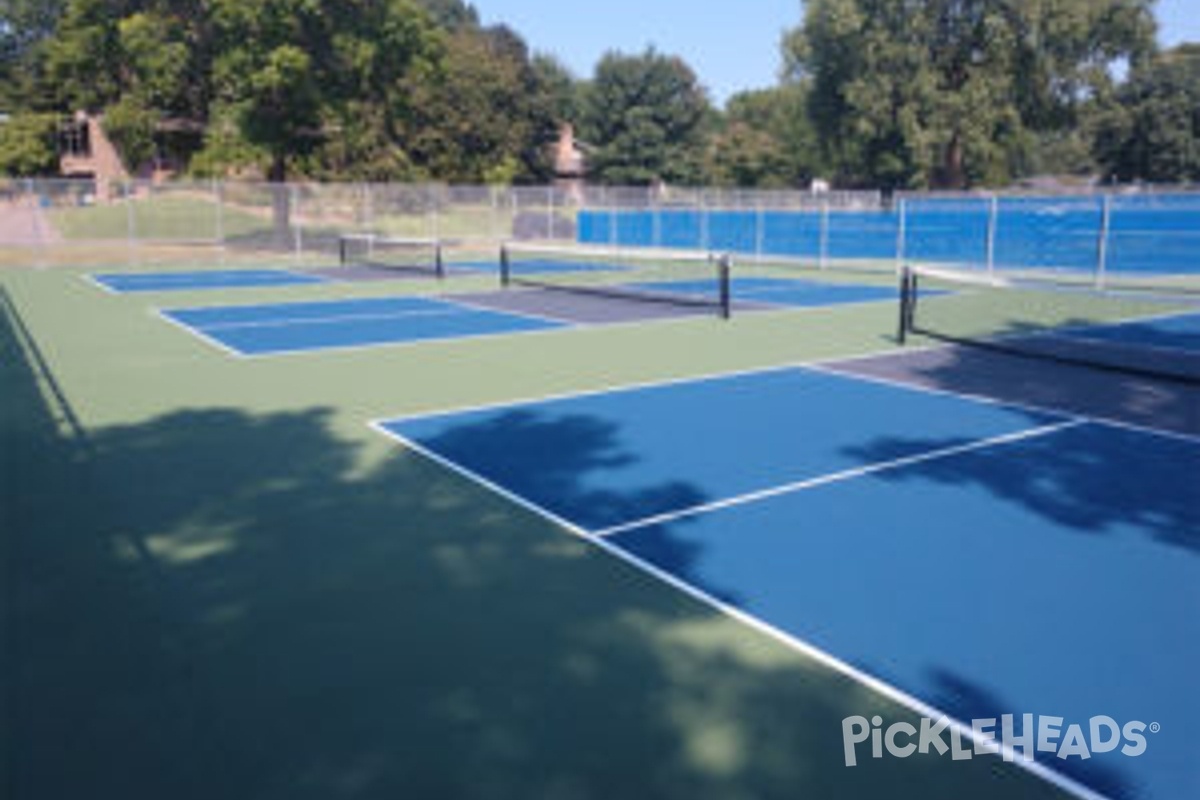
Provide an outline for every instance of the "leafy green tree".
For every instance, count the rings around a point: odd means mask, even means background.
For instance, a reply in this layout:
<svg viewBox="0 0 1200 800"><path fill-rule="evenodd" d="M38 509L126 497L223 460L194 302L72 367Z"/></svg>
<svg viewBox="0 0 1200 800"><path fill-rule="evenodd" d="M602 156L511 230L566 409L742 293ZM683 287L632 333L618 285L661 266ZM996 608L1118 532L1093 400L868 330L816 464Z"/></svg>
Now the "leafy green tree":
<svg viewBox="0 0 1200 800"><path fill-rule="evenodd" d="M819 172L815 131L808 116L806 104L807 86L800 82L790 82L774 88L740 93L730 98L718 130L711 138L706 165L708 180L716 185L767 188L793 187L808 184Z"/></svg>
<svg viewBox="0 0 1200 800"><path fill-rule="evenodd" d="M211 11L216 40L213 74L216 99L225 113L234 115L247 142L270 157L265 173L273 181L285 180L290 168L328 145L334 139L348 135L354 141L341 157L356 155L370 142L394 142L413 107L403 84L415 74L431 74L442 57L442 40L426 12L409 0L383 0L366 4L350 0L315 3L310 0L213 0ZM367 107L378 108L379 113L362 118Z"/></svg>
<svg viewBox="0 0 1200 800"><path fill-rule="evenodd" d="M124 163L134 169L149 162L156 155L155 126L159 116L142 104L136 95L128 94L119 101L106 109L103 120L104 130L121 156Z"/></svg>
<svg viewBox="0 0 1200 800"><path fill-rule="evenodd" d="M708 178L707 182L718 186L772 188L782 188L790 185L789 165L781 142L765 130L754 128L742 122L732 122L712 139L707 156L705 172Z"/></svg>
<svg viewBox="0 0 1200 800"><path fill-rule="evenodd" d="M67 0L3 0L0 4L0 57L7 58L22 55L52 34Z"/></svg>
<svg viewBox="0 0 1200 800"><path fill-rule="evenodd" d="M568 68L553 56L538 53L532 58L531 67L543 110L558 122L573 122L579 119L582 113L581 83L572 75Z"/></svg>
<svg viewBox="0 0 1200 800"><path fill-rule="evenodd" d="M707 126L712 108L692 69L681 58L663 55L650 48L641 55L633 56L610 53L601 60L585 94L581 136L594 148L589 158L589 174L595 180L611 184L645 185L657 180L673 183L698 183L701 177Z"/></svg>
<svg viewBox="0 0 1200 800"><path fill-rule="evenodd" d="M53 33L66 0L0 0L0 109L10 112L43 109L47 103L37 90L40 56L47 40Z"/></svg>
<svg viewBox="0 0 1200 800"><path fill-rule="evenodd" d="M418 0L420 6L424 8L438 26L450 31L455 31L461 28L479 28L479 19L476 10L471 6L459 0Z"/></svg>
<svg viewBox="0 0 1200 800"><path fill-rule="evenodd" d="M473 182L507 174L517 177L539 178L547 175L547 149L556 131L550 105L538 101L544 95L523 41L507 28L499 27L483 30L461 29L449 37L442 66L431 74L419 73L407 86L412 112L405 139L414 158L441 181Z"/></svg>
<svg viewBox="0 0 1200 800"><path fill-rule="evenodd" d="M64 111L75 110L100 111L106 105L119 99L123 86L124 73L117 23L127 11L125 3L111 3L104 0L68 0L64 13L57 27L56 35L47 42L45 57L46 80L53 88L57 106Z"/></svg>
<svg viewBox="0 0 1200 800"><path fill-rule="evenodd" d="M183 111L181 99L190 76L191 49L186 39L186 32L178 27L173 20L154 13L138 12L116 22L117 38L126 77L125 95L136 94L138 103L145 107Z"/></svg>
<svg viewBox="0 0 1200 800"><path fill-rule="evenodd" d="M1137 64L1153 47L1152 0L1064 0L1054 3L999 3L992 0L809 0L803 27L788 36L786 61L793 78L811 80L810 112L825 145L825 156L843 182L896 188L1007 183L1019 169L1040 135L1077 124L1081 108L1110 82L1110 65L1124 58Z"/></svg>
<svg viewBox="0 0 1200 800"><path fill-rule="evenodd" d="M1200 180L1200 44L1185 44L1163 53L1135 69L1127 83L1118 90L1118 103L1109 107L1097 131L1097 150L1109 178L1122 181L1191 182Z"/></svg>
<svg viewBox="0 0 1200 800"><path fill-rule="evenodd" d="M25 112L13 115L6 123L0 126L0 174L22 177L55 174L58 166L55 138L57 131L57 116L53 114L42 114Z"/></svg>

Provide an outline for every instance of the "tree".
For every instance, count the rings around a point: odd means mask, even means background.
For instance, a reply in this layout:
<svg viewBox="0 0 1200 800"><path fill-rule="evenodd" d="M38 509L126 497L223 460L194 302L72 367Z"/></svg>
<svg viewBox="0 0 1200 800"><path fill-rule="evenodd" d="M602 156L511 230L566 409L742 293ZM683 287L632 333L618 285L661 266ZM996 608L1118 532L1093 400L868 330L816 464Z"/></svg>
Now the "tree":
<svg viewBox="0 0 1200 800"><path fill-rule="evenodd" d="M1110 106L1099 127L1097 138L1097 150L1109 178L1122 181L1179 182L1200 180L1200 44L1186 44L1165 52L1135 69L1127 83L1118 90L1118 104Z"/></svg>
<svg viewBox="0 0 1200 800"><path fill-rule="evenodd" d="M531 66L538 91L542 110L558 122L573 122L579 119L582 113L581 86L569 69L553 56L538 53L532 58Z"/></svg>
<svg viewBox="0 0 1200 800"><path fill-rule="evenodd" d="M320 3L303 0L212 0L210 13L214 36L213 82L215 95L214 108L227 125L210 133L201 163L217 163L217 154L266 155L266 177L273 182L285 182L293 168L314 159L335 163L368 158L389 177L407 158L395 148L397 132L412 109L403 85L412 73L431 74L441 57L441 38L426 13L409 0L382 0L366 4L352 0L332 0ZM288 237L290 211L288 194L275 192L275 230L281 241Z"/></svg>
<svg viewBox="0 0 1200 800"><path fill-rule="evenodd" d="M540 101L546 94L530 61L525 43L514 33L503 26L481 30L461 29L450 35L441 67L430 74L418 73L406 85L412 112L405 139L415 159L441 180L475 182L498 176L544 178L548 173L548 148L556 130L550 105Z"/></svg>
<svg viewBox="0 0 1200 800"><path fill-rule="evenodd" d="M0 127L0 174L19 177L53 174L57 169L58 163L55 141L57 129L57 115L30 113L17 113Z"/></svg>
<svg viewBox="0 0 1200 800"><path fill-rule="evenodd" d="M806 110L807 85L793 81L774 88L740 93L730 98L719 128L710 141L706 163L707 181L724 186L775 188L792 187L808 183L818 173L815 134Z"/></svg>
<svg viewBox="0 0 1200 800"><path fill-rule="evenodd" d="M41 97L35 91L40 55L46 41L53 33L66 0L0 0L0 108L9 111L34 110L45 105Z"/></svg>
<svg viewBox="0 0 1200 800"><path fill-rule="evenodd" d="M824 155L843 182L905 188L1003 183L1011 179L1039 135L1075 125L1081 107L1110 81L1110 65L1123 58L1137 64L1153 46L1152 0L1062 0L1056 3L998 2L991 0L809 0L803 27L788 36L786 61L793 78L811 80L810 111L826 148Z"/></svg>
<svg viewBox="0 0 1200 800"><path fill-rule="evenodd" d="M712 108L692 69L681 58L662 55L650 48L638 57L611 53L601 60L585 95L582 134L593 148L589 161L589 172L595 180L612 184L644 185L659 180L675 183L697 183L701 179L705 130Z"/></svg>
<svg viewBox="0 0 1200 800"><path fill-rule="evenodd" d="M54 37L48 40L45 53L46 82L51 86L56 106L64 111L84 110L99 111L107 104L119 99L123 87L121 54L116 22L125 16L126 7L116 8L105 0L68 0Z"/></svg>
<svg viewBox="0 0 1200 800"><path fill-rule="evenodd" d="M419 4L430 16L438 26L450 31L456 31L462 28L479 28L479 19L476 10L471 6L459 0L418 0Z"/></svg>

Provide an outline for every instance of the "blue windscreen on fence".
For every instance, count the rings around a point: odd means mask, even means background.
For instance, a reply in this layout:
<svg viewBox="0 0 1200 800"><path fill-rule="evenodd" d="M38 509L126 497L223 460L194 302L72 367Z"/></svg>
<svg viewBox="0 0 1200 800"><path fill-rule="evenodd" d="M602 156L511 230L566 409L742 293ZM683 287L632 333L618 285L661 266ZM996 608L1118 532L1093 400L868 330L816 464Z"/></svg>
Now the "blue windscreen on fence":
<svg viewBox="0 0 1200 800"><path fill-rule="evenodd" d="M904 256L911 261L954 265L967 268L986 264L988 259L990 221L992 217L992 203L986 199L969 198L952 204L942 201L910 201L906 204L905 219Z"/></svg>
<svg viewBox="0 0 1200 800"><path fill-rule="evenodd" d="M720 210L667 208L612 211L587 209L579 213L578 238L581 243L726 251L730 253L810 259L887 261L903 256L906 260L967 268L1026 269L1078 272L1200 274L1200 194L1122 196L1032 197L1010 196L995 198L981 196L906 198L902 215L899 205L888 210Z"/></svg>

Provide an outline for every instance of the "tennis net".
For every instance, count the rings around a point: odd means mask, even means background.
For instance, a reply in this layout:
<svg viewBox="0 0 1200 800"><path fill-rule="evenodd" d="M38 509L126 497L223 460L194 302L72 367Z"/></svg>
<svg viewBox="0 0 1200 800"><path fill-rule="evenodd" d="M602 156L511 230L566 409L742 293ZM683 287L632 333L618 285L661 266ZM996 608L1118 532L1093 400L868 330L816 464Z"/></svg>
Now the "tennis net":
<svg viewBox="0 0 1200 800"><path fill-rule="evenodd" d="M439 278L445 277L445 269L442 244L438 239L397 237L366 233L343 234L339 238L339 262L344 267L361 267L424 274Z"/></svg>
<svg viewBox="0 0 1200 800"><path fill-rule="evenodd" d="M1013 354L1190 383L1200 383L1200 297L1191 293L1148 292L1074 287L951 271L907 268L902 275L899 334L901 343L912 342L915 337L964 345L977 345Z"/></svg>
<svg viewBox="0 0 1200 800"><path fill-rule="evenodd" d="M730 284L731 263L728 256L689 250L626 249L564 245L557 246L507 243L501 249L501 282L504 287L519 286L577 293L620 300L667 304L693 309L708 310L728 319L731 311Z"/></svg>

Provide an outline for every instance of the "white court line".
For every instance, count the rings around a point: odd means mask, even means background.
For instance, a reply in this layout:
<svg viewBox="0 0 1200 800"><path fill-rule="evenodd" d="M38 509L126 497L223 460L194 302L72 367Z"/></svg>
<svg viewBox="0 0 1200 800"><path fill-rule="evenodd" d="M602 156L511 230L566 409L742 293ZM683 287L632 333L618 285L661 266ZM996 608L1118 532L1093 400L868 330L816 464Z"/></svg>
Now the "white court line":
<svg viewBox="0 0 1200 800"><path fill-rule="evenodd" d="M1074 413L1063 408L1050 408L1026 402L1008 401L1003 399L912 383L884 377L839 369L839 365L879 359L894 358L898 353L892 352L873 356L869 355L841 361L815 362L804 366L811 371L912 392L955 398L981 404L1005 407L1051 416L1066 417L1083 420L1100 426L1121 429L1155 437L1164 438L1200 445L1200 434L1191 434L1155 428L1126 421L1092 415ZM914 348L910 351L915 354L955 349L956 345Z"/></svg>
<svg viewBox="0 0 1200 800"><path fill-rule="evenodd" d="M380 422L371 422L373 429L414 452L553 524L635 569L677 590L696 601L770 638L788 648L832 671L845 676L870 691L908 709L919 716L936 720L945 719L949 721L948 727L980 748L997 745L994 740L989 740L949 714L886 682L846 662L820 647L736 607L571 522L521 496L387 428ZM1008 746L1000 745L1001 754L1017 767L1083 800L1112 800L1034 760L1027 760Z"/></svg>
<svg viewBox="0 0 1200 800"><path fill-rule="evenodd" d="M100 289L109 295L118 296L127 293L118 292L117 290L100 280L98 275L90 273L86 273L80 276L87 282Z"/></svg>
<svg viewBox="0 0 1200 800"><path fill-rule="evenodd" d="M440 297L444 302L456 304L466 309L504 314L526 319L556 323L566 326L577 327L584 323L575 320L548 315L525 311L518 311L505 308L489 306L482 302L462 299L462 295L446 294ZM496 292L498 297L504 296L500 292ZM473 294L487 294L487 292L478 292Z"/></svg>
<svg viewBox="0 0 1200 800"><path fill-rule="evenodd" d="M953 446L931 450L905 457L823 475L815 478L811 478L648 517L592 532L594 536L605 537L763 500L917 464L1050 435L1071 428L1089 424L1087 420L1075 419L1065 422L1033 428Z"/></svg>
<svg viewBox="0 0 1200 800"><path fill-rule="evenodd" d="M634 393L694 384L715 383L791 371L806 371L828 375L850 381L886 383L893 388L914 392L943 394L979 404L1023 411L1032 411L1042 415L1065 419L1079 417L1061 409L1045 409L983 396L976 396L945 391L935 391L894 382L867 380L854 373L844 373L822 366L865 361L906 353L930 352L942 346L895 348L856 355L809 361L798 361L733 370L711 372L668 379L638 381L622 384L606 384L592 389L574 390L457 406L380 418L379 422L404 422L514 407L626 393Z"/></svg>
<svg viewBox="0 0 1200 800"><path fill-rule="evenodd" d="M339 324L356 321L371 321L412 318L462 316L473 313L464 309L447 308L440 309L366 313L351 313L318 317L283 317L278 319L234 322L202 323L196 324L179 320L184 324L190 325L207 330L225 330L298 327L310 324ZM198 309L173 309L166 312L171 313Z"/></svg>
<svg viewBox="0 0 1200 800"><path fill-rule="evenodd" d="M1164 430L1103 416L1079 414L1066 409L916 384L840 369L844 365L953 350L960 345L930 344L919 346L910 345L807 361L797 361L732 370L705 372L677 378L606 384L590 389L546 393L472 404L464 404L423 411L395 414L378 418L378 422L404 422L529 405L655 389L697 383L717 382L793 370L801 370L830 375L846 380L883 385L906 392L950 397L977 404L1028 412L1063 419L1083 419L1095 424L1200 445L1200 435ZM533 331L528 333L545 333L550 331ZM583 329L599 326L579 326ZM683 320L664 320L668 323Z"/></svg>
<svg viewBox="0 0 1200 800"><path fill-rule="evenodd" d="M89 273L81 276L111 294L125 296L148 295L168 293L216 291L246 289L292 288L299 286L330 283L330 279L322 276L305 274L288 270L273 270L275 274L289 275L302 280L279 282L206 284L202 283L186 284L182 275L177 275L180 279L176 281L166 281L165 285L146 288L120 289L102 282L99 274ZM153 276L162 281L173 273L115 272L108 274L114 277L131 276Z"/></svg>
<svg viewBox="0 0 1200 800"><path fill-rule="evenodd" d="M160 310L152 311L181 329L217 347L225 352L247 360L267 359L272 357L305 356L373 350L387 348L400 349L431 345L452 345L456 343L508 337L543 335L572 330L570 326L547 323L547 327L540 328L461 334L447 334L434 337L396 340L387 340L344 344L275 349L259 352L241 351L221 343L197 329L167 317ZM460 316L469 316L465 312Z"/></svg>
<svg viewBox="0 0 1200 800"><path fill-rule="evenodd" d="M164 309L150 308L151 315L193 336L227 354L242 360L250 358L250 354L232 347L217 339L210 336L198 328L189 325L172 317Z"/></svg>

